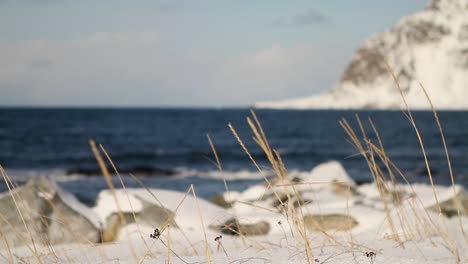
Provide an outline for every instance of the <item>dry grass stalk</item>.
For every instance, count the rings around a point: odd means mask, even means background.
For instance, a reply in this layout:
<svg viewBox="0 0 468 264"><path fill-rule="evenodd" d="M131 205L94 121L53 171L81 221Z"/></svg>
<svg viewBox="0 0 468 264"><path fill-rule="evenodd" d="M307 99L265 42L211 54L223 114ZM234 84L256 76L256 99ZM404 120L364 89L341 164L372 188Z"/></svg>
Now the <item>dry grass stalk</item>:
<svg viewBox="0 0 468 264"><path fill-rule="evenodd" d="M393 170L395 170L408 187L410 188L411 192L409 195L410 199L408 203L412 209L415 217L419 219L419 215L416 211L416 206L419 206L420 208L424 208L424 205L411 184L403 173L396 165L387 155L387 154L380 149L376 146L369 142L369 143L372 148L374 152L373 153L377 154L380 159L386 159ZM426 209L424 209L425 216L421 222L423 224L419 225L413 226L413 229L419 230L419 228L423 228L423 232L430 241L432 241L430 235L435 229L436 233L441 233L440 228L433 220Z"/></svg>
<svg viewBox="0 0 468 264"><path fill-rule="evenodd" d="M261 168L255 160L247 148L235 129L232 125L233 124L229 123L228 126L238 142L242 148L259 172L267 184L267 190L272 187L271 181L267 178L265 174ZM282 202L280 197L278 193L272 188L272 190L277 199Z"/></svg>
<svg viewBox="0 0 468 264"><path fill-rule="evenodd" d="M126 221L121 208L120 203L116 194L116 189L113 182L110 174L104 160L103 159L98 149L94 140L90 140L89 143L93 153L97 161L105 180L108 186L113 197L113 198L118 210L118 213L121 223L126 224Z"/></svg>
<svg viewBox="0 0 468 264"><path fill-rule="evenodd" d="M387 172L391 180L392 185L391 190L392 193L397 194L391 196L393 203L396 207L399 212L398 215L401 227L402 227L406 240L410 240L410 239L414 238L411 227L410 229L405 228L410 226L407 219L406 214L401 212L402 208L402 203L401 198L399 194L402 193L399 185L397 184L396 177L391 167L389 162L390 160L387 155L379 155L378 153L380 159L384 164ZM382 140L378 131L371 118L368 118L368 121L371 126L379 144L378 149L381 150L381 153L385 153L385 149ZM368 144L375 150L375 145L369 141ZM391 189L387 187L386 189Z"/></svg>
<svg viewBox="0 0 468 264"><path fill-rule="evenodd" d="M407 115L415 131L422 151L426 166L427 171L432 188L437 207L439 212L439 216L443 216L442 211L438 198L437 194L435 191L434 183L431 171L424 144L418 128L414 119L411 113L410 108L407 102L402 89L396 76L390 64L386 60L385 62L387 67L399 91L406 108ZM452 250L452 252L456 259L456 262L459 263L459 258L455 240L450 237L446 221L443 217L442 221L444 225L445 230L445 234L440 234L446 238L446 242L448 243ZM436 113L435 109L426 91L421 84L421 87L426 97L430 104L436 119L440 131L442 131L441 136L443 139L444 144L444 148L446 151L446 157L450 168L450 160L446 146L445 141L438 117ZM453 173L451 174L452 182L453 187L454 182ZM460 225L463 230L460 219ZM462 230L464 236L465 238L465 234Z"/></svg>
<svg viewBox="0 0 468 264"><path fill-rule="evenodd" d="M399 91L406 108L406 112L410 122L414 129L416 133L421 150L422 151L427 171L436 203L440 215L442 215L442 211L440 205L437 194L435 190L435 186L433 179L432 174L426 152L424 143L421 135L419 130L416 125L416 123L410 110L410 108L407 102L402 89L396 76L392 68L388 62L386 62L387 67L392 76L393 79Z"/></svg>
<svg viewBox="0 0 468 264"><path fill-rule="evenodd" d="M111 175L104 160L101 155L99 149L98 149L94 140L90 140L89 143L103 175L108 186L114 199L114 201L117 207L120 222L124 225L128 224L127 223L122 210L117 196L115 187L112 181ZM129 243L133 259L136 263L138 261L138 257L135 249L132 242ZM105 151L105 153L110 160L110 158ZM116 170L115 166L111 163L115 170ZM104 241L108 238L104 237ZM105 149L102 147L101 145L101 149Z"/></svg>
<svg viewBox="0 0 468 264"><path fill-rule="evenodd" d="M265 154L270 163L279 183L283 188L288 201L292 201L292 194L289 187L292 187L292 192L298 197L299 197L298 193L294 185L286 186L291 182L287 182L288 174L280 153L270 147L266 136L259 120L254 111L251 111L253 119L247 117L247 122L253 134L253 139L260 147ZM234 128L230 123L229 126L230 129L241 146L263 177L267 184L267 189L271 189L277 199L280 203L282 208L286 208L285 212L292 236L294 237L293 229L289 219L291 215L294 228L299 234L304 244L305 250L309 263L314 263L314 258L303 220L303 213L300 207L298 212L294 206L289 206L283 201L271 182L265 175L260 167L253 158L243 142Z"/></svg>
<svg viewBox="0 0 468 264"><path fill-rule="evenodd" d="M220 160L217 152L213 142L209 134L207 134L207 138L212 151L216 161L217 168L220 172L222 174L224 186L227 193L229 197L229 200L232 201L230 197L230 194L228 186Z"/></svg>
<svg viewBox="0 0 468 264"><path fill-rule="evenodd" d="M136 216L135 211L132 204L124 182L118 170L110 156L102 144L99 144L100 149L102 150L107 159L111 165L119 180L131 209L132 216L136 224L140 237L145 245L146 248L149 249L149 247L146 241L143 237L138 220ZM130 242L130 245L132 249L134 248L132 242ZM129 238L129 233L127 229L127 235Z"/></svg>
<svg viewBox="0 0 468 264"><path fill-rule="evenodd" d="M142 182L139 178L132 174L130 174L131 177L154 198L157 203L162 207L164 207L164 206L154 193ZM174 213L170 215L163 225L159 227L162 233L173 220L175 215L175 211ZM191 249L192 249L195 255L199 255L199 254L194 245L190 240L183 230L179 230L184 237L187 242L191 245ZM187 191L183 199L178 205L176 211L176 213L178 209L187 195L189 191ZM150 249L149 251L146 252L150 252Z"/></svg>
<svg viewBox="0 0 468 264"><path fill-rule="evenodd" d="M6 257L3 256L3 253L2 255L6 260L9 263L13 263L14 261L13 255L11 250L10 245L4 234L2 230L0 228L0 236L3 237L5 245L6 245L8 256Z"/></svg>
<svg viewBox="0 0 468 264"><path fill-rule="evenodd" d="M456 195L455 183L455 179L452 168L451 161L446 142L444 134L440 120L436 110L426 90L422 84L420 84L420 86L424 93L428 102L429 102L432 111L437 124L443 145L446 158L450 177L453 191L455 197L457 194ZM461 214L460 210L461 206L460 201L456 200L457 206L457 214L461 231L466 242L468 243L468 239L466 234L464 228L461 218Z"/></svg>
<svg viewBox="0 0 468 264"><path fill-rule="evenodd" d="M167 220L163 223L161 227L156 229L158 233L163 234L168 227L170 226L169 224L173 222L174 218L178 211L180 207L181 206L192 189L188 187L188 189L183 197L172 214L170 214ZM138 183L140 183L143 188L162 206L163 206L159 199L154 194L145 184L135 176L131 175ZM152 244L147 250L138 263L142 263L145 259L147 257L151 255L151 250L152 248L155 244L156 240L154 240ZM195 255L199 255L199 254L192 242L190 241L183 231L182 233L184 237L189 243L194 251ZM185 261L178 256L175 252L171 250L174 254L177 257L185 263L187 263ZM166 244L160 239L158 239L163 245L167 248Z"/></svg>
<svg viewBox="0 0 468 264"><path fill-rule="evenodd" d="M366 137L363 141L368 145L367 149L361 149L359 150L369 164L372 164L371 169L375 181L378 188L381 199L384 205L388 204L387 197L392 189L387 183L383 170L375 163L376 157L385 164L387 170L391 171L395 170L407 184L411 190L410 199L400 200L402 199L389 199L397 210L397 219L403 232L402 234L406 241L416 239L416 235L418 234L432 241L431 234L435 232L441 234L441 235L445 241L451 241L447 237L446 233L442 231L440 227L434 222L427 211L425 210L422 202L409 182L402 172L398 169L385 152L383 148L372 143L371 140ZM353 145L355 146L362 146L361 142L356 142L357 138L351 138L356 135L347 121L344 119L339 122L350 137ZM408 212L403 210L399 207L404 203L408 204L415 219L418 224L410 224L407 218ZM392 239L400 239L393 220L390 214L387 214L387 221L392 221L390 225L392 231L391 235ZM422 208L425 215L421 216L417 210L417 207ZM401 238L398 242L402 243ZM359 127L363 127L362 123ZM417 201L419 205L415 205Z"/></svg>
<svg viewBox="0 0 468 264"><path fill-rule="evenodd" d="M200 219L204 235L205 239L205 252L206 260L208 264L211 264L212 262L211 256L210 249L206 233L206 231L203 219L198 201L196 194L195 188L193 184L191 184L190 188L195 199L195 201L197 209Z"/></svg>
<svg viewBox="0 0 468 264"><path fill-rule="evenodd" d="M233 202L228 186L225 174L224 173L219 157L214 144L209 134L207 134L207 138L212 151L216 161L216 165L222 176L225 189L229 200L231 204ZM246 239L245 235L240 232L237 232L240 237L241 237L245 247L247 245L245 241ZM237 216L235 208L232 208L234 218L237 218ZM237 229L240 230L240 226L237 226Z"/></svg>
<svg viewBox="0 0 468 264"><path fill-rule="evenodd" d="M4 224L4 225L8 226L21 241L24 244L28 245L27 240L22 233L18 229L18 227L14 226L6 219L4 215L0 213L0 220L2 220ZM8 240L5 240L5 242L9 244ZM32 250L30 247L28 248ZM6 237L3 238L6 239ZM14 244L13 247L15 246Z"/></svg>
<svg viewBox="0 0 468 264"><path fill-rule="evenodd" d="M166 263L170 264L171 262L171 251L172 253L171 245L170 228L168 228L167 231L166 239L167 241L167 251L166 255L167 253Z"/></svg>
<svg viewBox="0 0 468 264"><path fill-rule="evenodd" d="M226 250L223 245L222 242L222 235L218 235L220 236L215 237L214 241L217 242L218 246L217 247L218 252L220 248L222 249L229 263L230 262L231 262Z"/></svg>
<svg viewBox="0 0 468 264"><path fill-rule="evenodd" d="M411 185L403 174L390 159L386 153L381 139L377 129L371 119L368 120L378 141L378 146L374 144L366 134L362 123L357 116L358 125L361 132L364 144L362 144L356 133L345 119L341 120L340 124L348 135L350 139L350 143L356 148L365 159L369 166L372 175L376 184L387 215L387 220L392 231L392 238L402 243L400 239L388 210L386 195L391 190L395 190L398 194L398 187L394 170L401 176L410 188L412 192L411 199L402 200L398 195L393 201L393 204L398 211L397 216L405 240L413 240L418 236L427 238L431 241L431 229L437 232L450 247L458 263L459 260L458 255L454 240L450 236L444 219L442 219L445 227L445 231L433 221L425 208L425 216L420 215L417 211L418 204L422 207L423 203L418 197ZM421 134L418 129L407 103L403 93L390 66L387 64L396 83L407 109L406 115L415 130L421 148L436 204L440 215L441 210L429 164ZM390 177L393 188L388 185L385 175L384 170L377 165L375 156L383 163L387 173ZM408 213L413 213L417 224L412 226L407 218ZM443 134L439 119L431 102L432 107L442 138ZM399 207L404 202L408 204L411 212L404 211ZM445 139L443 139L444 147L449 167L451 167L445 141ZM453 187L454 185L453 174L450 169ZM424 91L429 102L430 101L425 90ZM460 226L463 233L463 228L460 221Z"/></svg>
<svg viewBox="0 0 468 264"><path fill-rule="evenodd" d="M390 189L387 185L385 180L385 176L383 172L377 164L371 147L371 143L366 133L363 125L359 117L356 117L358 125L360 129L366 148L364 146L352 127L349 124L346 119L342 119L339 123L348 135L351 143L361 154L365 159L367 163L370 170L372 176L377 187L381 201L384 207L386 218L392 232L392 239L400 243L401 245L401 240L396 229L394 222L391 216L389 206L386 197Z"/></svg>
<svg viewBox="0 0 468 264"><path fill-rule="evenodd" d="M351 185L349 184L347 185L348 189L346 193L346 213L348 217L352 217L351 216L349 208L349 199L351 195ZM348 221L348 231L349 239L349 244L353 244L354 242L353 233L352 235L351 227L351 223L352 222Z"/></svg>

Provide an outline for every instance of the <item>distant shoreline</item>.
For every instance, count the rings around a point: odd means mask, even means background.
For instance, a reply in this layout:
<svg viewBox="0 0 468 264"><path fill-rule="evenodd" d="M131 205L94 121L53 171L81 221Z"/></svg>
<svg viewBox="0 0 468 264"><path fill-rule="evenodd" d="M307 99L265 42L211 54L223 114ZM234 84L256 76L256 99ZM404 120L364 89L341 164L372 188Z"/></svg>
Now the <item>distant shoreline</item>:
<svg viewBox="0 0 468 264"><path fill-rule="evenodd" d="M403 109L339 109L334 108L312 109L281 108L269 108L245 106L233 107L223 107L205 106L201 107L195 106L47 106L43 105L33 106L23 105L25 106L0 106L0 111L3 110L123 110L128 111L137 110L151 110L174 111L232 111L236 111L243 110L248 111L252 110L258 112L272 111L285 112L319 112L323 111L332 112L355 112L359 113L376 112L397 112L406 111ZM468 109L437 109L437 112L468 112ZM415 109L410 112L432 112L432 109Z"/></svg>

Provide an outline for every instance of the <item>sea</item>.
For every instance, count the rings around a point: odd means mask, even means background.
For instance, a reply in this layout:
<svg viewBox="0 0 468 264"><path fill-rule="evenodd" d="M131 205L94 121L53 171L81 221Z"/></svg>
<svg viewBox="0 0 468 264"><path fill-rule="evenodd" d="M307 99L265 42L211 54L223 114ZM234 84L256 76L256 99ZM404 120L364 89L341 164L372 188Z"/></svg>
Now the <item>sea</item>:
<svg viewBox="0 0 468 264"><path fill-rule="evenodd" d="M271 168L264 153L253 139L253 134L247 122L247 117L252 116L251 109L244 109L134 108L0 108L0 163L12 180L20 185L33 177L48 175L63 188L72 193L85 204L93 205L99 192L107 187L89 143L92 139L105 149L122 176L127 188L142 188L141 183L147 187L186 191L193 184L198 195L209 200L225 190L223 179L227 181L230 190L241 191L264 180L227 125L232 124L252 156L269 176ZM386 152L389 157L411 182L428 182L426 166L416 132L403 111L327 110L270 110L256 109L256 113L271 146L279 152L290 174L295 175L310 172L315 165L332 160L338 160L357 183L371 182L372 177L367 163L350 141L339 121L344 119L360 134L357 117L363 122L364 129L373 142L378 143L368 120L375 124ZM468 187L468 111L442 111L438 113L445 137L456 182ZM447 161L440 132L432 111L413 111L413 115L422 138L435 183L445 185L451 183ZM222 166L223 174L219 170L206 135L211 137ZM3 181L0 185L0 192L7 189ZM134 174L141 182L129 177L130 173ZM114 177L115 185L120 186L118 178Z"/></svg>

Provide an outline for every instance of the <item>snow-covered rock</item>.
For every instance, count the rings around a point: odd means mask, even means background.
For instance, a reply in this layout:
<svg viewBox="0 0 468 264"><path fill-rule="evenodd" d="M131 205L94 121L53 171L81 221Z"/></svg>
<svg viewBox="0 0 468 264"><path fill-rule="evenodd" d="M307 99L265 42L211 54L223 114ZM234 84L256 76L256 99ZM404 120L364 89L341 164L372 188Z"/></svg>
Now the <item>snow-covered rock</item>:
<svg viewBox="0 0 468 264"><path fill-rule="evenodd" d="M203 228L207 229L210 225L220 225L233 217L224 209L200 198L195 199L191 194L167 190L155 189L117 189L114 194L109 190L104 190L100 192L96 205L93 209L100 218L103 223L112 223L111 226L104 225L104 229L113 232L109 237L114 238L118 236L119 230L125 225L117 221L119 210L123 213L127 220L127 224L135 222L142 225L149 226L153 228L163 228L162 224L170 217L173 217L171 227L177 227L183 230L197 230L201 232ZM203 220L203 227L201 218Z"/></svg>
<svg viewBox="0 0 468 264"><path fill-rule="evenodd" d="M327 183L337 182L355 187L356 184L346 171L340 162L333 160L326 162L322 163L313 168L309 175L302 177L301 182L322 184Z"/></svg>
<svg viewBox="0 0 468 264"><path fill-rule="evenodd" d="M81 203L71 194L63 190L47 177L38 177L30 180L23 186L15 188L11 193L7 192L0 195L0 213L2 221L2 236L9 241L10 245L26 245L32 243L33 239L35 243L50 244L56 244L78 242L87 243L89 242L96 243L100 241L100 221L93 211Z"/></svg>
<svg viewBox="0 0 468 264"><path fill-rule="evenodd" d="M368 39L357 51L339 81L334 88L322 94L303 98L274 102L259 102L255 106L261 108L321 109L325 108L346 109L366 108L375 109L394 109L404 107L403 101L392 77L386 65L386 60L391 66L412 109L426 109L431 108L419 83L423 84L436 108L441 109L468 109L468 51L468 0L432 0L424 10L402 18L396 25L387 30Z"/></svg>
<svg viewBox="0 0 468 264"><path fill-rule="evenodd" d="M304 215L304 223L307 228L312 231L325 231L330 230L345 231L350 230L359 224L352 216L343 214L324 214L320 215Z"/></svg>

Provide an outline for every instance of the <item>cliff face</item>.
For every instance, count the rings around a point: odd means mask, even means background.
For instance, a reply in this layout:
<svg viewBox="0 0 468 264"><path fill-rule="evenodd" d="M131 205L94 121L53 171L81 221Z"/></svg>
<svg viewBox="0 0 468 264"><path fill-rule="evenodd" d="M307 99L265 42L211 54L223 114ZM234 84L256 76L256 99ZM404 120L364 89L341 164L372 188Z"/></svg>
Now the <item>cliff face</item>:
<svg viewBox="0 0 468 264"><path fill-rule="evenodd" d="M468 109L468 0L432 0L424 10L403 18L394 26L387 30L368 39L357 51L336 86L328 92L315 96L278 102L269 102L257 103L256 107L277 108L296 108L300 109L317 108L359 108L392 109L403 107L402 99L388 70L385 61L391 65L407 98L411 108L425 109L430 107L420 87L420 82L426 88L436 108L443 109Z"/></svg>

